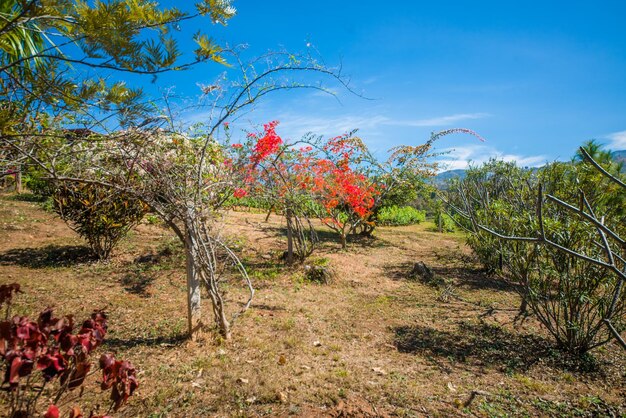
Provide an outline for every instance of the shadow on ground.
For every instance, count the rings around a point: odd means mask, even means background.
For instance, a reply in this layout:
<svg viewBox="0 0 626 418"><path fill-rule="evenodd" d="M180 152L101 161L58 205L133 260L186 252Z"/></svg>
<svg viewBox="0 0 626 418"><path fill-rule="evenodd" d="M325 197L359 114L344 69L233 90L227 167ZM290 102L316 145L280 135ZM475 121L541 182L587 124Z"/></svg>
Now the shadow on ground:
<svg viewBox="0 0 626 418"><path fill-rule="evenodd" d="M131 272L123 276L120 280L120 284L124 286L124 290L130 293L144 297L150 297L151 295L148 289L151 284L155 281L155 276L151 274L139 271Z"/></svg>
<svg viewBox="0 0 626 418"><path fill-rule="evenodd" d="M106 338L104 345L107 347L117 349L125 349L139 346L150 347L160 346L169 347L180 345L188 339L187 334L176 334L178 335L151 337L116 338Z"/></svg>
<svg viewBox="0 0 626 418"><path fill-rule="evenodd" d="M433 267L432 269L434 273L447 279L451 279L455 280L457 285L461 286L465 286L473 290L488 290L511 291L515 291L515 286L502 280L495 276L487 274L483 269L479 269L463 267Z"/></svg>
<svg viewBox="0 0 626 418"><path fill-rule="evenodd" d="M28 193L21 193L12 195L6 200L19 201L25 202L40 203L45 202L48 198L49 197L37 195L36 194L27 192Z"/></svg>
<svg viewBox="0 0 626 418"><path fill-rule="evenodd" d="M278 311L286 311L285 307L276 305L271 305L260 303L253 303L250 308L253 309L258 310L275 312Z"/></svg>
<svg viewBox="0 0 626 418"><path fill-rule="evenodd" d="M376 237L359 234L352 234L347 237L347 244L356 244L363 247L369 247L373 248L388 247L392 245L384 240L383 240ZM336 232L326 229L314 228L318 239L321 244L339 244L340 242L339 236ZM260 229L269 235L287 237L287 228L283 226L263 225Z"/></svg>
<svg viewBox="0 0 626 418"><path fill-rule="evenodd" d="M394 329L395 337L395 344L400 352L419 354L447 359L451 361L463 363L473 366L496 368L503 372L520 371L526 370L536 363L541 363L547 366L569 371L588 372L601 372L599 366L591 356L582 359L572 357L555 349L551 342L541 337L532 335L512 333L498 326L483 323L473 324L462 322L456 331L443 331L420 325L398 327Z"/></svg>
<svg viewBox="0 0 626 418"><path fill-rule="evenodd" d="M511 284L505 282L487 274L483 270L464 267L440 267L428 266L434 274L435 278L441 279L435 282L454 280L455 285L468 287L473 290L481 290L486 289L504 291L514 291L516 287ZM415 262L405 262L393 264L388 264L384 266L385 275L394 280L403 280L424 282L420 277L412 276L411 273L415 265L420 260L416 259Z"/></svg>
<svg viewBox="0 0 626 418"><path fill-rule="evenodd" d="M127 292L144 297L150 297L149 287L156 279L155 271L167 268L170 268L178 263L180 264L182 255L178 248L170 246L166 246L158 250L137 257L131 262L127 264L128 272L120 278L120 283Z"/></svg>
<svg viewBox="0 0 626 418"><path fill-rule="evenodd" d="M16 265L31 268L66 267L96 261L96 258L88 247L84 246L67 246L49 245L49 246L37 248L23 248L13 249L0 253L0 265Z"/></svg>
<svg viewBox="0 0 626 418"><path fill-rule="evenodd" d="M416 258L416 262L404 262L400 263L386 264L383 266L383 270L386 276L393 280L404 280L418 282L422 281L419 278L411 276L411 272L415 264L419 261Z"/></svg>

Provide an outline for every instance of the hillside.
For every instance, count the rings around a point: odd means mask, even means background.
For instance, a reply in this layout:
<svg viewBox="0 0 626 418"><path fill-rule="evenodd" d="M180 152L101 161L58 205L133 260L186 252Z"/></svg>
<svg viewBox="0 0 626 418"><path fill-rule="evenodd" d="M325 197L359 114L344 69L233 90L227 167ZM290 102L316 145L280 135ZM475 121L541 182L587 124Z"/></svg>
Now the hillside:
<svg viewBox="0 0 626 418"><path fill-rule="evenodd" d="M433 184L439 188L445 187L446 183L450 180L454 178L464 178L466 173L466 169L456 169L454 170L450 170L439 173L432 179Z"/></svg>
<svg viewBox="0 0 626 418"><path fill-rule="evenodd" d="M613 151L612 154L613 158L618 162L621 162L625 164L626 166L626 150L620 150L618 151Z"/></svg>

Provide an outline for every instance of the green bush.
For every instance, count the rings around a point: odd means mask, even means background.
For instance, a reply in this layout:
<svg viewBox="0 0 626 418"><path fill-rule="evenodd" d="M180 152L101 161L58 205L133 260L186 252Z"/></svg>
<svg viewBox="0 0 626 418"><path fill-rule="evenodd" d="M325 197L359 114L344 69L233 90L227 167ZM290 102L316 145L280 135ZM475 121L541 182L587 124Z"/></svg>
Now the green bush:
<svg viewBox="0 0 626 418"><path fill-rule="evenodd" d="M138 224L147 212L149 208L143 202L123 194L112 191L106 188L89 184L58 185L53 192L54 210L64 221L82 237L87 240L94 254L100 259L107 259L113 249L132 227Z"/></svg>
<svg viewBox="0 0 626 418"><path fill-rule="evenodd" d="M437 212L434 221L438 232L455 232L455 223L453 219L449 215L444 212Z"/></svg>
<svg viewBox="0 0 626 418"><path fill-rule="evenodd" d="M29 172L25 177L24 182L27 188L36 196L42 201L44 201L53 194L54 188L49 180L44 179L39 172Z"/></svg>
<svg viewBox="0 0 626 418"><path fill-rule="evenodd" d="M378 214L377 220L380 225L395 226L411 225L419 223L425 220L425 212L421 211L409 206L399 207L397 206L383 207Z"/></svg>
<svg viewBox="0 0 626 418"><path fill-rule="evenodd" d="M514 285L523 298L522 311L529 309L563 350L580 355L611 340L612 336L602 319L612 314L613 324L619 333L625 329L626 295L615 297L620 278L600 263L589 263L588 260L605 260L605 249L599 242L597 229L583 218L573 215L570 210L554 203L544 196L553 196L566 202L578 202L582 206L581 192L592 211L607 216L603 223L621 235L626 221L626 190L617 187L594 168L581 162L551 163L535 171L522 169L513 163L492 161L480 167L469 170L466 178L458 182L448 192L447 201L451 203L450 210L463 209L458 215L465 228L469 231L468 244L488 269L496 272L501 279ZM542 245L533 241L501 239L478 226L480 225L505 236L537 237L540 230L558 247ZM539 184L542 188L542 225L538 222L537 207ZM575 253L584 255L578 258Z"/></svg>

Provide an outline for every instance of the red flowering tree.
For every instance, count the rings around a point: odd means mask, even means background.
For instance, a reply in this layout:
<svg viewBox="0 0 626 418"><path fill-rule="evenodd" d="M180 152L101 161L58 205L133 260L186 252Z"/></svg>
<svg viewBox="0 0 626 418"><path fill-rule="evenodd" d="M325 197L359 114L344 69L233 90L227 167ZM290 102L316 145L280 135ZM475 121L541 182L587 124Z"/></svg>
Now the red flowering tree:
<svg viewBox="0 0 626 418"><path fill-rule="evenodd" d="M325 143L317 144L317 157L314 164L310 165L309 179L304 180L311 183L311 191L318 203L315 207L317 215L324 224L339 234L342 248L346 247L348 236L367 220L375 203L376 196L380 194L380 189L360 168L363 158L369 154L366 147L359 138L351 133L329 139Z"/></svg>
<svg viewBox="0 0 626 418"><path fill-rule="evenodd" d="M377 216L380 210L386 206L403 205L407 202L416 198L420 190L428 190L427 179L435 175L439 164L432 159L440 154L434 152L433 147L436 141L445 136L453 134L469 134L484 142L482 137L475 132L464 128L454 128L431 133L430 139L423 144L415 145L404 145L395 147L390 150L391 154L387 160L381 161L371 154L365 146L359 148L360 153L358 163L360 168L375 185L377 192L374 196L374 203L370 208L366 219L358 225L357 232L369 236L373 233L378 221Z"/></svg>
<svg viewBox="0 0 626 418"><path fill-rule="evenodd" d="M7 319L0 323L0 368L3 372L3 379L1 384L3 403L8 408L4 416L15 417L34 416L45 399L52 399L45 416L51 418L59 417L59 409L56 405L66 393L81 388L92 368L91 356L104 340L107 330L107 317L103 311L96 310L80 327L76 327L72 315L58 318L53 315L52 309L48 308L42 311L35 321L24 316L14 316L8 320L11 299L21 290L19 284L0 285L0 307L7 306ZM138 387L135 370L129 362L116 360L112 354L103 354L100 359L100 368L102 372L102 390L110 390L111 408L117 410L122 406ZM69 416L81 416L79 407L73 407Z"/></svg>
<svg viewBox="0 0 626 418"><path fill-rule="evenodd" d="M298 150L294 144L286 144L276 132L277 120L264 125L263 132L259 134L253 133L249 134L246 144L233 144L233 149L240 150L240 159L248 163L242 165L244 187L236 189L233 195L238 198L250 195L255 198L268 202L270 207L283 214L286 222L287 236L286 260L290 265L296 257L302 262L311 254L317 241L317 236L309 218L310 209L312 201L310 176L308 174L313 161L310 153L312 147L303 147Z"/></svg>

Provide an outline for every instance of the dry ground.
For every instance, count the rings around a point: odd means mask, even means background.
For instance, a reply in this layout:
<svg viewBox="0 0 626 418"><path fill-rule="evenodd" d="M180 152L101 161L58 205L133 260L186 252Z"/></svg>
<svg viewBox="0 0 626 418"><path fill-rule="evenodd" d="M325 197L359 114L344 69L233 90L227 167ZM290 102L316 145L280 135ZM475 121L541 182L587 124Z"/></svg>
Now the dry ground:
<svg viewBox="0 0 626 418"><path fill-rule="evenodd" d="M348 251L341 251L329 235L314 257L328 260L338 275L330 286L305 282L301 269L288 269L279 261L283 245L281 218L273 215L267 224L262 214L232 213L226 219L226 231L250 270L257 292L252 308L235 324L232 342L225 343L209 332L198 343L185 340L186 319L184 266L181 251L172 234L158 225L141 224L122 244L111 262L101 264L90 261L82 241L58 219L35 204L5 194L0 197L0 284L18 282L26 292L17 298L15 313L33 315L46 306L55 306L58 313L86 317L92 309L105 307L109 314L109 338L102 350L112 351L137 365L141 387L119 416L456 416L626 416L626 356L614 343L595 351L593 360L575 362L558 353L534 321L514 322L519 299L514 292L478 271L460 235L434 233L428 223L412 227L380 228L375 239L352 242ZM407 272L419 260L434 268L438 276L450 283L454 295L446 297L444 290L408 279ZM76 403L89 407L107 402L98 393L96 373L86 385L90 389Z"/></svg>

